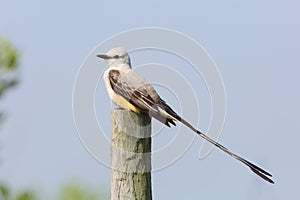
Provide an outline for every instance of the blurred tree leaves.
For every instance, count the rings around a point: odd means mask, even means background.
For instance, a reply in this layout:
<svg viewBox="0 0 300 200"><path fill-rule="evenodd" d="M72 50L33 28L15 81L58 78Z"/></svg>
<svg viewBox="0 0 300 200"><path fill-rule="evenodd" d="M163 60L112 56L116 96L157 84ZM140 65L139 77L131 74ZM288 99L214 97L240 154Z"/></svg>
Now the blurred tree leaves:
<svg viewBox="0 0 300 200"><path fill-rule="evenodd" d="M18 82L16 70L18 67L18 56L19 58L18 50L12 46L10 42L8 40L2 39L0 37L0 97L10 88L16 85Z"/></svg>
<svg viewBox="0 0 300 200"><path fill-rule="evenodd" d="M20 193L19 193L15 199L18 200L37 200L35 193L32 191L25 191Z"/></svg>
<svg viewBox="0 0 300 200"><path fill-rule="evenodd" d="M101 192L97 192L92 190L89 188L78 183L74 183L70 182L72 183L65 184L61 189L56 197L57 198L52 198L53 200L107 200L108 196ZM0 200L38 200L51 199L51 198L48 198L39 196L35 191L31 190L25 190L21 192L14 194L10 188L6 185L2 183L0 183Z"/></svg>
<svg viewBox="0 0 300 200"><path fill-rule="evenodd" d="M0 200L6 200L10 198L10 191L7 185L6 185L2 183L0 183Z"/></svg>
<svg viewBox="0 0 300 200"><path fill-rule="evenodd" d="M93 191L90 189L80 184L76 183L68 183L70 184L66 184L62 189L59 195L58 200L103 200L108 198L105 198L105 195L98 192Z"/></svg>
<svg viewBox="0 0 300 200"><path fill-rule="evenodd" d="M0 183L0 200L37 200L35 192L30 190L23 191L18 193L14 195L12 194L11 190L6 184L2 183Z"/></svg>
<svg viewBox="0 0 300 200"><path fill-rule="evenodd" d="M9 41L5 39L0 38L0 98L2 97L4 93L8 91L11 88L17 85L18 83L17 71L18 67L18 60L19 54L17 49L13 47ZM0 123L3 121L4 117L3 113L0 110Z"/></svg>
<svg viewBox="0 0 300 200"><path fill-rule="evenodd" d="M12 47L12 46L8 40L4 39L0 39L0 53L1 51L0 58L0 66L5 67L9 69L15 69L17 65L17 61L18 53L16 49Z"/></svg>

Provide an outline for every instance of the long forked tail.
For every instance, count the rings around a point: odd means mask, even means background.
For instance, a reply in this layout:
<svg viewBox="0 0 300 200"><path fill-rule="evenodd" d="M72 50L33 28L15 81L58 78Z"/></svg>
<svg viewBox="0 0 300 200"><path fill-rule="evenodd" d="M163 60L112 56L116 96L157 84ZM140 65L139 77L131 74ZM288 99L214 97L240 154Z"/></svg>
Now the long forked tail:
<svg viewBox="0 0 300 200"><path fill-rule="evenodd" d="M268 177L272 177L272 175L259 167L255 165L243 158L239 156L232 152L228 149L222 145L210 138L208 136L194 128L193 126L183 119L177 115L175 118L184 125L191 129L192 130L200 136L206 140L213 144L217 147L225 152L234 158L238 160L247 166L256 174L265 180L273 184L274 184L274 181L270 178Z"/></svg>

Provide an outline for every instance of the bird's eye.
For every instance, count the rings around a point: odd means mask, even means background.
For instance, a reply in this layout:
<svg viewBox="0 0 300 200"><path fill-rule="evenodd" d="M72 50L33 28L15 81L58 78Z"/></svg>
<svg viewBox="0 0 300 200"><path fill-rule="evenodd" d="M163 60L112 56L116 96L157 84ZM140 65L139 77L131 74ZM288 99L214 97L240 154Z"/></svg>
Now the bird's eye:
<svg viewBox="0 0 300 200"><path fill-rule="evenodd" d="M119 55L116 55L112 58L119 58Z"/></svg>

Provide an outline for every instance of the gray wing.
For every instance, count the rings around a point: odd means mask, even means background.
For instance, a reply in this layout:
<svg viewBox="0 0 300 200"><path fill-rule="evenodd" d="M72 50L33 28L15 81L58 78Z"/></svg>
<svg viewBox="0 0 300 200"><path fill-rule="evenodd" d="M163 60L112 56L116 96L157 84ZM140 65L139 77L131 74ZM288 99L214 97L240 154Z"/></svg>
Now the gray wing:
<svg viewBox="0 0 300 200"><path fill-rule="evenodd" d="M174 125L175 125L172 119L168 119L160 114L159 108L164 110L168 113L172 114L173 117L174 113L177 117L177 114L168 106L164 100L162 100L153 87L144 79L133 71L131 70L125 74L123 74L117 70L110 70L108 75L111 86L115 93L119 94L132 104L139 108L142 112L146 113L150 116L155 118L168 126L171 126L167 123L169 122Z"/></svg>

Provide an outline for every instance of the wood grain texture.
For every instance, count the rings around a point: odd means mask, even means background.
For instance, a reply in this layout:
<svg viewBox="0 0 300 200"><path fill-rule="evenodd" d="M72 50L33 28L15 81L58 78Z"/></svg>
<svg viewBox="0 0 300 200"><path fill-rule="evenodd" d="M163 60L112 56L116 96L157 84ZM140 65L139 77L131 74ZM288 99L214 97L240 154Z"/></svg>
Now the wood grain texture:
<svg viewBox="0 0 300 200"><path fill-rule="evenodd" d="M151 177L151 120L146 114L139 114L121 109L116 109L112 111L112 130L111 153L111 200L152 200Z"/></svg>

